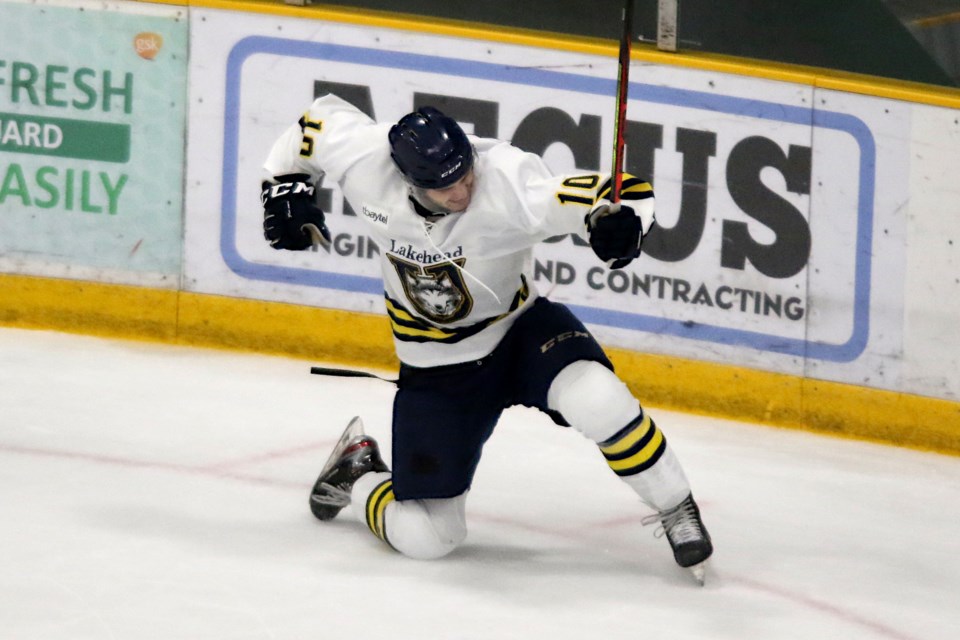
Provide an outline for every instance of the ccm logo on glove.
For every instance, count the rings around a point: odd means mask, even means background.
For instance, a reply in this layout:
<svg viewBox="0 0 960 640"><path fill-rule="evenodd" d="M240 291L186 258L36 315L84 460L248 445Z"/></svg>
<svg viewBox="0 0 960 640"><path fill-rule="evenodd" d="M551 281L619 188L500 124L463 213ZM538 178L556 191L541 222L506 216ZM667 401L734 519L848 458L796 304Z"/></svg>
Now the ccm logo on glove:
<svg viewBox="0 0 960 640"><path fill-rule="evenodd" d="M268 183L261 196L261 203L265 206L268 201L286 196L294 196L300 194L304 194L310 197L314 196L315 190L314 186L301 181L295 182L287 182L271 185Z"/></svg>

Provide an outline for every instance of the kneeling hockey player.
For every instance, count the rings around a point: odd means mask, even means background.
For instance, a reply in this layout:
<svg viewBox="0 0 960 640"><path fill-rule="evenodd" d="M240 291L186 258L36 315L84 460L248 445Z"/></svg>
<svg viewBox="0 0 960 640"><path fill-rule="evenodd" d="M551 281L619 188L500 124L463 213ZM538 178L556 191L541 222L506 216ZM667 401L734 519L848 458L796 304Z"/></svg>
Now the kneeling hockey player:
<svg viewBox="0 0 960 640"><path fill-rule="evenodd" d="M314 485L309 501L315 517L329 521L350 503L372 532L403 555L423 559L443 557L466 539L465 503L482 449L504 409L515 404L538 408L560 425L571 426L597 444L611 469L654 510L680 566L690 568L700 582L713 547L682 467L659 428L619 378L596 340L566 307L539 295L532 281L532 247L546 238L571 233L584 237L607 267L622 268L639 256L642 239L654 223L654 196L649 183L624 174L620 204L610 204L611 176L597 173L553 175L540 157L501 141L467 136L455 121L432 107L423 107L392 124L379 124L342 99L329 94L316 100L303 117L274 144L265 166L269 175L262 192L265 237L275 249L302 250L330 240L323 213L315 204L314 184L322 176L337 183L380 247L386 305L401 366L392 419L392 471L382 462L376 441L364 434L359 418L351 422Z"/></svg>

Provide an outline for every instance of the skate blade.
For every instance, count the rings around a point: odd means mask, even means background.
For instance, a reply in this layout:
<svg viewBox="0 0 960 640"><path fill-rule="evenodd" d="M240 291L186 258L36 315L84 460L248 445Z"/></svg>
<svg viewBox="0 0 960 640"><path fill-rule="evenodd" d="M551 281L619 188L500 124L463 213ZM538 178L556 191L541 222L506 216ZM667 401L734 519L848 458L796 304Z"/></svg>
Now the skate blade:
<svg viewBox="0 0 960 640"><path fill-rule="evenodd" d="M698 564L687 568L701 587L705 585L705 578L706 562L702 562Z"/></svg>

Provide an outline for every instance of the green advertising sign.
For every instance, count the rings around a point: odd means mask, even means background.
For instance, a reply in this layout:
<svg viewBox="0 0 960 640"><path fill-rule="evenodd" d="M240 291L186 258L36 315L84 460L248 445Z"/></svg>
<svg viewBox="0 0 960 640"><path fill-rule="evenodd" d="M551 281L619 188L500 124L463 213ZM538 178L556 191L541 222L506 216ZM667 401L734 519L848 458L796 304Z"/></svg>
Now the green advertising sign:
<svg viewBox="0 0 960 640"><path fill-rule="evenodd" d="M124 279L137 283L137 274L154 274L169 279L174 287L180 270L187 77L187 22L181 7L130 3L75 2L68 6L42 0L30 4L0 0L0 24L17 25L0 39L0 271L48 273L82 267L130 275Z"/></svg>
<svg viewBox="0 0 960 640"><path fill-rule="evenodd" d="M27 153L69 158L99 160L109 162L127 163L130 158L130 125L61 118L50 118L0 113L0 151Z"/></svg>

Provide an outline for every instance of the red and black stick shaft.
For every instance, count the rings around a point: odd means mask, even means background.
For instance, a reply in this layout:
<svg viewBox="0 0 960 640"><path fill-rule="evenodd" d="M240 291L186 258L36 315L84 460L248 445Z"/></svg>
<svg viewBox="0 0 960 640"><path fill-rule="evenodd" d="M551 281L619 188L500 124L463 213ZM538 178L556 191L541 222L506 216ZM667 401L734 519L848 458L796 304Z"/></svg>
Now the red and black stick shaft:
<svg viewBox="0 0 960 640"><path fill-rule="evenodd" d="M633 11L633 0L624 0L624 5L622 13L622 29L620 42L618 68L615 121L614 130L614 149L611 173L612 179L610 198L611 203L616 203L620 201L625 144L627 104L628 98L629 74L631 55Z"/></svg>

